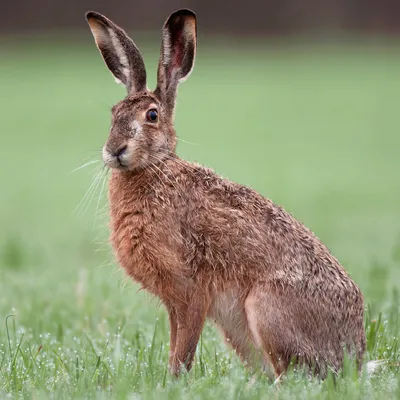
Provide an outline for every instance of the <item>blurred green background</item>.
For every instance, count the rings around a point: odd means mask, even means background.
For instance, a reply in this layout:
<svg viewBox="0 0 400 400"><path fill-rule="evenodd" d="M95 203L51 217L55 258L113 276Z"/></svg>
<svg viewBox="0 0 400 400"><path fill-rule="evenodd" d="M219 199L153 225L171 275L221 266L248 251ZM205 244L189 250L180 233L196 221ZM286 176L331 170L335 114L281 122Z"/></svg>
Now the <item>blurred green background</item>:
<svg viewBox="0 0 400 400"><path fill-rule="evenodd" d="M0 41L1 178L0 203L0 363L0 389L7 393L17 389L26 394L39 387L45 393L67 387L69 396L96 388L96 383L80 386L63 376L76 374L59 365L86 364L86 370L96 367L98 352L90 350L111 341L114 355L118 349L118 332L124 331L123 353L137 360L138 349L156 341L160 346L160 370L164 371L167 354L168 328L165 313L158 303L125 278L114 262L107 240L106 182L101 180L84 199L100 165L100 161L74 172L76 168L88 161L101 159L101 148L107 138L112 106L125 95L124 88L116 84L104 65L88 30L70 35L66 33L4 34ZM226 177L252 187L285 208L309 227L322 239L362 288L373 318L390 306L398 309L396 292L400 287L400 137L399 133L400 43L396 38L341 36L332 40L316 40L307 36L295 39L266 37L231 39L203 36L199 43L196 66L189 80L180 86L176 117L179 156L207 165ZM155 76L159 47L158 39L138 33L134 37L145 58L151 87L155 87ZM205 335L210 357L216 352L230 360L235 358L223 345L213 329L208 326ZM40 347L37 360L39 368L31 367L29 354L35 355ZM126 382L131 382L132 370L126 367ZM18 367L16 379L9 374ZM396 349L392 359L400 358ZM127 383L127 393L134 387ZM154 382L148 388L159 387Z"/></svg>

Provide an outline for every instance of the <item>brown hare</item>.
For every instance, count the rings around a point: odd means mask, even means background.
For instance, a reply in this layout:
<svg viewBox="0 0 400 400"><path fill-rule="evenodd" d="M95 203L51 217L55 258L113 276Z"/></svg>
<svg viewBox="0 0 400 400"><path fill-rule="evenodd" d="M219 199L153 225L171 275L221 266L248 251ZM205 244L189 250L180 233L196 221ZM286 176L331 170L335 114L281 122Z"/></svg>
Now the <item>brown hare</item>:
<svg viewBox="0 0 400 400"><path fill-rule="evenodd" d="M118 260L128 275L161 300L168 312L170 324L170 372L176 375L191 368L197 344L206 319L214 321L238 355L250 368L263 368L279 376L286 371L291 361L324 378L329 370L337 371L342 367L345 351L349 351L361 366L365 345L362 293L336 259L312 232L283 209L251 189L220 177L205 167L182 160L175 152L177 139L173 124L174 110L178 84L189 76L193 68L196 51L196 16L192 11L183 9L175 12L168 18L163 28L156 90L147 89L145 65L139 50L123 30L101 14L89 11L86 16L98 48L114 77L126 86L128 95L112 109L112 122L109 137L103 149L103 160L112 171L109 183L111 241Z"/></svg>

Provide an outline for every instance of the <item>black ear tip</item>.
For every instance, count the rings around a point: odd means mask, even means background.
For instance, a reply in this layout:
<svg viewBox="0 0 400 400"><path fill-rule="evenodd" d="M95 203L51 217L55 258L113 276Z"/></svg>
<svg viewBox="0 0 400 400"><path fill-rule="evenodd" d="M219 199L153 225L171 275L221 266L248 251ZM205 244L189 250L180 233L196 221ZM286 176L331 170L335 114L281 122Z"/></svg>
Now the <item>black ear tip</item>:
<svg viewBox="0 0 400 400"><path fill-rule="evenodd" d="M87 21L88 20L92 18L94 18L94 17L96 13L92 11L89 11L85 13L85 17Z"/></svg>
<svg viewBox="0 0 400 400"><path fill-rule="evenodd" d="M103 20L104 18L105 17L101 14L97 12L93 11L87 11L85 15L87 21L89 21L91 19Z"/></svg>
<svg viewBox="0 0 400 400"><path fill-rule="evenodd" d="M188 9L180 9L171 14L170 18L181 16L186 16L184 17L190 16L196 19L196 15L192 10Z"/></svg>

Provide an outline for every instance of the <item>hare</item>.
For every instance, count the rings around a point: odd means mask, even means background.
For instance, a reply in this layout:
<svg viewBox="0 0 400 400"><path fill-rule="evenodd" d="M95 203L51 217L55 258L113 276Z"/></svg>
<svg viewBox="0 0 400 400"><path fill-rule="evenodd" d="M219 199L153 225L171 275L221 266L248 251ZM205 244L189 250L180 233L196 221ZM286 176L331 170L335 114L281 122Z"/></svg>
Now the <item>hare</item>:
<svg viewBox="0 0 400 400"><path fill-rule="evenodd" d="M206 319L213 320L243 362L253 369L261 368L275 376L285 373L292 362L324 379L329 369L337 371L342 367L345 351L349 351L360 366L365 351L364 310L362 293L337 260L312 232L282 208L253 190L220 177L210 169L182 160L175 152L177 141L173 123L178 84L189 76L193 68L196 51L196 16L192 11L184 9L172 13L163 26L161 51L157 76L157 86L154 91L147 89L145 64L137 47L121 28L99 13L87 12L86 17L101 55L116 80L126 86L128 95L112 108L112 121L109 137L103 149L104 163L112 169L109 188L111 242L118 260L128 275L161 301L168 311L170 326L170 345L169 370L176 375L191 369L197 344Z"/></svg>

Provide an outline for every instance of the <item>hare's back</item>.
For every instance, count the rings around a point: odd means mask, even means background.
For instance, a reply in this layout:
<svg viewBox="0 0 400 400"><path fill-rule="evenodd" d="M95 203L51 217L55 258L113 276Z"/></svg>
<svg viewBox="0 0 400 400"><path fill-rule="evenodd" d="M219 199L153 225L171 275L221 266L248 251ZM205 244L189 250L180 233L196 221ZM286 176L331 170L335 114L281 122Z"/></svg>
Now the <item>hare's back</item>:
<svg viewBox="0 0 400 400"><path fill-rule="evenodd" d="M352 282L338 261L314 233L284 209L251 188L235 183L219 176L209 169L198 167L191 174L192 181L186 191L186 206L188 210L188 230L192 232L208 262L214 267L218 265L234 274L248 275L253 274L268 276L268 279L278 279L282 282L299 285L309 284L311 278L318 282L322 288L328 285L345 287L352 286Z"/></svg>

